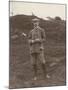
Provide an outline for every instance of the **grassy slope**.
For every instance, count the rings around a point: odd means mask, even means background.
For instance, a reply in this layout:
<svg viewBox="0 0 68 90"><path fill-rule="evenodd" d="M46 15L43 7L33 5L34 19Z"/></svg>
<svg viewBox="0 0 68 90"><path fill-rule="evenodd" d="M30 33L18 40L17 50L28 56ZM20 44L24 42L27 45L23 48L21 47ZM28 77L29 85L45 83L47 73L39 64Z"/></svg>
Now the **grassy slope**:
<svg viewBox="0 0 68 90"><path fill-rule="evenodd" d="M11 49L10 56L10 88L16 88L27 87L44 86L48 86L61 85L65 85L65 21L46 21L42 19L40 19L41 23L40 26L45 29L46 35L46 40L47 40L45 44L45 55L47 70L48 74L49 73L51 77L52 78L44 80L42 70L40 66L41 66L39 62L38 65L38 79L37 81L33 81L32 79L33 75L32 64L31 66L30 60L29 49L27 39L24 39L26 38L20 36L16 40L12 40L11 38L11 42L10 51ZM11 32L11 35L17 34L20 35L21 32L24 32L28 34L29 31L33 28L32 26L31 19L35 17L34 16L16 15L18 16L11 17L10 22L10 26L13 28ZM17 27L18 31L16 33L16 29Z"/></svg>

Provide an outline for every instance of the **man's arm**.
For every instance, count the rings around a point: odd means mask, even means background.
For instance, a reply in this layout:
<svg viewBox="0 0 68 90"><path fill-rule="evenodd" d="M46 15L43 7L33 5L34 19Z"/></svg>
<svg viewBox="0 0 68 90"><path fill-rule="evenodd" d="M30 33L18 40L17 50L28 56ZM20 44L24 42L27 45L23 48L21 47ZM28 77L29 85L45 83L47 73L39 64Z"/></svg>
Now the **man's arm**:
<svg viewBox="0 0 68 90"><path fill-rule="evenodd" d="M30 31L28 37L28 41L30 45L34 43L34 40L32 40L32 31Z"/></svg>
<svg viewBox="0 0 68 90"><path fill-rule="evenodd" d="M43 42L46 41L46 37L44 29L42 29L41 36L42 36L42 40Z"/></svg>

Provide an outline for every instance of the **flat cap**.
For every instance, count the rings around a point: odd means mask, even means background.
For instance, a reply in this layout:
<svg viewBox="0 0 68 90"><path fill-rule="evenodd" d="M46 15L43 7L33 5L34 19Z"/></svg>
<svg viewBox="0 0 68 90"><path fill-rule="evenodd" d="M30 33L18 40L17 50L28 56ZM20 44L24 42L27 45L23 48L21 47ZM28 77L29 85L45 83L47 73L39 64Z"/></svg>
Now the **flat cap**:
<svg viewBox="0 0 68 90"><path fill-rule="evenodd" d="M32 19L33 22L39 22L39 19L37 18Z"/></svg>

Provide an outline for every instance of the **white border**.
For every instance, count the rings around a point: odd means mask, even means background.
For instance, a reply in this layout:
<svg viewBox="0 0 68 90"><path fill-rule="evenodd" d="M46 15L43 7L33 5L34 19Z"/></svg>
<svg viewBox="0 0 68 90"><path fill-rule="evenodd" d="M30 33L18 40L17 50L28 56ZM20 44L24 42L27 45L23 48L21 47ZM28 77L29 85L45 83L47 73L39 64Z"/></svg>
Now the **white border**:
<svg viewBox="0 0 68 90"><path fill-rule="evenodd" d="M8 1L10 0L0 0L0 90L8 90L8 88L7 88L9 81L8 83L9 79L8 76L9 78L9 21L8 23L9 19L8 17L9 13L9 2ZM38 2L53 3L67 4L68 6L67 0L14 0L17 1L27 1ZM49 90L57 90L58 89L67 90L67 86L59 86L57 87L46 87L38 88L34 88L24 89L27 90L46 90L44 89ZM68 31L67 33L66 37L67 36L67 40L68 38L68 37L67 34L68 35ZM23 90L21 89L16 89L19 90ZM68 68L67 64L68 65L67 63L66 67L67 65L67 69ZM66 52L68 49L67 47ZM67 60L67 57L66 58ZM67 80L68 82L68 79Z"/></svg>

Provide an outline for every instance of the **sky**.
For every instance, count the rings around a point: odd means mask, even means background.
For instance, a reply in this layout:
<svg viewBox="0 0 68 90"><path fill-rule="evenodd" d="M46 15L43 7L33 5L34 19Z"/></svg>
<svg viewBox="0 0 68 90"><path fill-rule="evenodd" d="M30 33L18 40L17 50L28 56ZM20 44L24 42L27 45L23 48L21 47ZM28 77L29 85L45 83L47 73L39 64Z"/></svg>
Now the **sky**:
<svg viewBox="0 0 68 90"><path fill-rule="evenodd" d="M53 18L57 16L62 17L60 18L65 19L65 8L66 10L65 5L61 4L53 4L39 3L34 3L26 2L22 2L18 1L20 2L10 2L10 16L15 15L23 14L28 15L32 15L32 13L37 16L41 18L46 19L46 17L52 17Z"/></svg>

